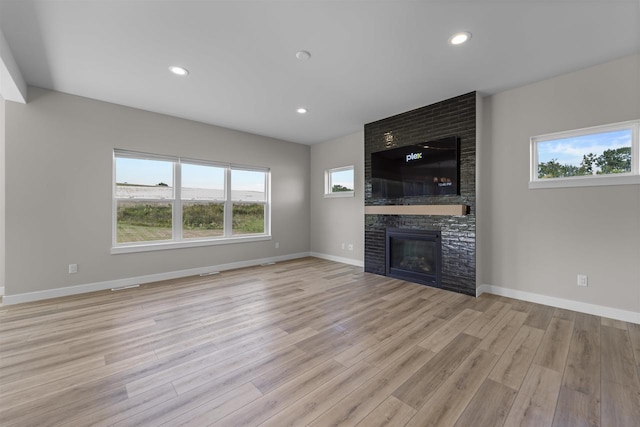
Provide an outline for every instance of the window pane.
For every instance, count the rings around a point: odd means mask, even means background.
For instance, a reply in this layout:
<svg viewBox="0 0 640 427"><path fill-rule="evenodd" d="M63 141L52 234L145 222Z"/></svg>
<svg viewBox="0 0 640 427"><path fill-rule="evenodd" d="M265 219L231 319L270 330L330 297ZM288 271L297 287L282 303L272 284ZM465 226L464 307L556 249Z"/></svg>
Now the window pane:
<svg viewBox="0 0 640 427"><path fill-rule="evenodd" d="M185 202L183 205L183 228L182 233L184 239L197 238L223 237L224 233L224 204L214 203L191 203Z"/></svg>
<svg viewBox="0 0 640 427"><path fill-rule="evenodd" d="M225 169L220 167L197 165L183 163L181 168L182 172L182 194L181 196L183 200L224 200L225 196L224 192L225 174Z"/></svg>
<svg viewBox="0 0 640 427"><path fill-rule="evenodd" d="M265 233L265 205L261 204L233 204L233 223L232 232L234 235L249 234L261 234Z"/></svg>
<svg viewBox="0 0 640 427"><path fill-rule="evenodd" d="M331 184L330 192L339 192L354 191L354 173L353 169L345 169L347 170L330 171L330 186Z"/></svg>
<svg viewBox="0 0 640 427"><path fill-rule="evenodd" d="M116 158L116 198L145 199L173 199L173 163L166 161L150 160L127 158Z"/></svg>
<svg viewBox="0 0 640 427"><path fill-rule="evenodd" d="M117 201L117 243L168 240L172 240L172 205L168 203L138 202L131 201Z"/></svg>
<svg viewBox="0 0 640 427"><path fill-rule="evenodd" d="M252 171L233 169L231 172L231 192L232 200L237 201L266 201L266 172Z"/></svg>
<svg viewBox="0 0 640 427"><path fill-rule="evenodd" d="M627 128L622 130L610 131L553 140L536 142L538 158L538 179L543 179L578 176L601 175L627 173L631 172L631 160L632 130Z"/></svg>

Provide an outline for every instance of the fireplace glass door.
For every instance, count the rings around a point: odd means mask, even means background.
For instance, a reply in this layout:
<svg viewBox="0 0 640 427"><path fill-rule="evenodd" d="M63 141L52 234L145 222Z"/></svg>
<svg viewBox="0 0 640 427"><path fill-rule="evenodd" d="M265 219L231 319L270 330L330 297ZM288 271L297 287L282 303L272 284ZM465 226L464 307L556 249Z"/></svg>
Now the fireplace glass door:
<svg viewBox="0 0 640 427"><path fill-rule="evenodd" d="M441 286L440 277L440 268L441 251L440 232L432 231L405 229L386 229L386 275L392 277L434 286Z"/></svg>
<svg viewBox="0 0 640 427"><path fill-rule="evenodd" d="M396 268L420 273L435 274L435 242L431 241L418 240L399 238L392 238L391 251L390 268Z"/></svg>

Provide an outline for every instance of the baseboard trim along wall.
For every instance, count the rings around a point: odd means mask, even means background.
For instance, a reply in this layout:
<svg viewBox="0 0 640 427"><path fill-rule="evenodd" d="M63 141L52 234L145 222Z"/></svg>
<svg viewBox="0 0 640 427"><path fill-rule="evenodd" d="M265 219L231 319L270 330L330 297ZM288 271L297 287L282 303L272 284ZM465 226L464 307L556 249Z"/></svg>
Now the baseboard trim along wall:
<svg viewBox="0 0 640 427"><path fill-rule="evenodd" d="M352 265L358 267L364 267L364 261L341 257L320 253L314 252L310 252L310 256L336 262Z"/></svg>
<svg viewBox="0 0 640 427"><path fill-rule="evenodd" d="M542 304L555 307L604 317L633 323L640 324L640 312L636 312L619 309L593 304L576 301L523 291L485 284L483 284L477 288L477 297L484 293L488 293L530 302Z"/></svg>
<svg viewBox="0 0 640 427"><path fill-rule="evenodd" d="M359 267L364 267L364 261L341 257L315 252L305 252L279 256L183 270L93 283L53 289L49 290L11 295L4 295L5 288L0 286L0 294L3 306L55 298L135 285L190 276L217 271L222 271L301 258L309 256ZM477 296L487 293L584 313L640 324L640 313L603 306L501 287L486 284L482 284L477 289Z"/></svg>
<svg viewBox="0 0 640 427"><path fill-rule="evenodd" d="M3 296L2 305L10 305L80 294L153 282L197 275L217 271L221 271L254 266L269 263L291 260L310 256L309 252L303 252L273 257L243 261L211 266L176 271L108 281L65 287L42 291Z"/></svg>

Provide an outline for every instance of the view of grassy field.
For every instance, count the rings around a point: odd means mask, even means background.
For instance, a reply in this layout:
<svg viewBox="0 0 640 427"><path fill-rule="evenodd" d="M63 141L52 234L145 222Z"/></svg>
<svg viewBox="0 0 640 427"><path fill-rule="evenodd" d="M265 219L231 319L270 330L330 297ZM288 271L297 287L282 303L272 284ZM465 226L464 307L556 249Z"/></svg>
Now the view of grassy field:
<svg viewBox="0 0 640 427"><path fill-rule="evenodd" d="M171 205L167 203L154 203L126 201L118 203L117 216L117 243L169 240L172 238L172 218ZM183 203L183 238L187 239L198 238L207 238L223 236L224 232L224 208L223 204L207 203ZM232 234L236 235L264 233L264 205L258 204L233 204Z"/></svg>
<svg viewBox="0 0 640 427"><path fill-rule="evenodd" d="M124 224L119 222L117 226L117 239L118 243L165 240L170 240L172 237L172 232L171 227L159 227Z"/></svg>

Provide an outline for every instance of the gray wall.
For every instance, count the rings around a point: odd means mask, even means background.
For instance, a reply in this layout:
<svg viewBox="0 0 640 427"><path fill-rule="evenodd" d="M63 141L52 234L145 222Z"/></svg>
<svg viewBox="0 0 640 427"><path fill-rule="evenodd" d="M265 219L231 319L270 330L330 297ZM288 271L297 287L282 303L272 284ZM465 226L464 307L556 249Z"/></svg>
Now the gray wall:
<svg viewBox="0 0 640 427"><path fill-rule="evenodd" d="M70 286L305 252L310 249L309 214L309 178L310 148L305 146L55 92L31 88L29 104L6 103L6 246L6 294L11 295ZM270 167L272 172L272 241L267 241L127 254L111 255L112 152L114 148ZM79 274L67 274L68 263L78 263ZM274 249L274 241L280 242L280 249Z"/></svg>
<svg viewBox="0 0 640 427"><path fill-rule="evenodd" d="M362 264L364 256L364 175L363 171L364 163L364 132L359 132L344 137L311 146L311 251L316 253L350 259ZM324 198L324 170L349 165L354 165L355 187L354 197L340 198ZM353 242L354 250L342 249L342 242L348 244Z"/></svg>
<svg viewBox="0 0 640 427"><path fill-rule="evenodd" d="M6 257L0 257L0 268L6 258L6 295L309 251L362 261L363 223L364 218L362 193L363 133L308 147L68 95L31 88L29 105L0 101L0 146L4 135L2 107L6 109L6 146L0 156L6 155L6 192L0 192L0 204L6 194L6 209L0 209L0 218L6 212ZM640 312L640 185L536 190L528 190L529 136L640 118L640 54L484 98L482 106L482 137L478 144L478 243L480 283ZM281 249L275 249L272 241L110 256L111 232L111 151L114 147L272 167L273 179L273 235ZM356 197L352 199L323 199L323 170L348 164L356 165ZM576 287L576 273L589 274L589 288ZM354 242L354 252L342 251L339 244L348 239ZM67 275L68 263L79 263L79 274Z"/></svg>
<svg viewBox="0 0 640 427"><path fill-rule="evenodd" d="M485 284L632 311L640 311L640 185L529 190L529 137L536 135L640 118L640 54L607 63L494 95L484 100L483 140L480 146L480 177L482 202L479 206L478 225L483 234L478 251L482 253L482 279ZM589 275L589 286L581 289L576 286L577 273Z"/></svg>
<svg viewBox="0 0 640 427"><path fill-rule="evenodd" d="M0 288L3 288L5 284L5 206L5 102L4 98L0 95Z"/></svg>

